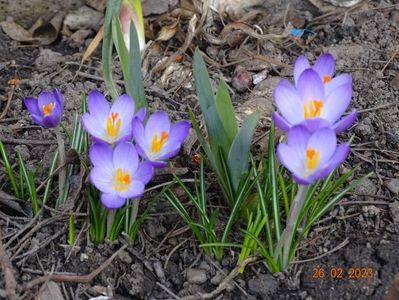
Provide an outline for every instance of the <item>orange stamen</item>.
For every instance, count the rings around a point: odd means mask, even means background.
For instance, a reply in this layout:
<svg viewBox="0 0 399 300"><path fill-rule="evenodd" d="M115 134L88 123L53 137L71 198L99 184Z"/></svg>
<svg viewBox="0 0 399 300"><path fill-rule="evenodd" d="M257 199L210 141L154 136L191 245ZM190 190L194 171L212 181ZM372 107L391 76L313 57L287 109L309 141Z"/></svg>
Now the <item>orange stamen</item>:
<svg viewBox="0 0 399 300"><path fill-rule="evenodd" d="M324 75L323 79L323 83L325 84L330 82L332 80L331 76L327 75Z"/></svg>
<svg viewBox="0 0 399 300"><path fill-rule="evenodd" d="M126 191L129 187L131 183L131 177L128 171L123 172L121 168L118 168L115 173L115 176L114 189L119 192Z"/></svg>
<svg viewBox="0 0 399 300"><path fill-rule="evenodd" d="M43 104L42 111L43 109L43 114L46 116L48 116L52 111L54 107L54 103L52 102L48 103L50 104L44 105Z"/></svg>
<svg viewBox="0 0 399 300"><path fill-rule="evenodd" d="M311 100L307 102L309 103L304 102L303 111L304 109L304 115L305 119L316 117L319 117L321 113L321 110L323 106L323 102L320 100Z"/></svg>
<svg viewBox="0 0 399 300"><path fill-rule="evenodd" d="M152 145L151 146L151 151L156 153L160 152L160 151L167 140L168 136L168 134L164 131L162 131L160 140L158 140L158 137L156 133L153 135Z"/></svg>
<svg viewBox="0 0 399 300"><path fill-rule="evenodd" d="M320 155L320 151L316 151L316 150L310 147L306 150L306 161L307 169L312 171L313 170L318 166L319 157Z"/></svg>

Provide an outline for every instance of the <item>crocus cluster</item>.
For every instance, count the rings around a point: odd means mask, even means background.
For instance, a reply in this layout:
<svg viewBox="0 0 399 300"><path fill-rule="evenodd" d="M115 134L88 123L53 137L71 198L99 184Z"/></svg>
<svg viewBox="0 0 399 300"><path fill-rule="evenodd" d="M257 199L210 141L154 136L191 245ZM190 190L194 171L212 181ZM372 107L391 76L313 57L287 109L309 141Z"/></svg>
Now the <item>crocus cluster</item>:
<svg viewBox="0 0 399 300"><path fill-rule="evenodd" d="M102 94L97 91L91 91L88 96L88 113L83 114L82 119L83 126L92 137L93 143L90 149L90 159L93 165L90 175L90 179L94 186L102 192L101 201L106 208L115 209L124 205L127 199L133 199L142 196L145 186L153 177L155 168L166 167L168 159L176 155L180 149L189 131L190 125L189 121L182 121L172 124L167 114L160 111L153 113L145 123L146 110L142 109L135 113L135 107L133 98L125 94L116 99L111 106ZM131 142L134 137L135 144Z"/></svg>
<svg viewBox="0 0 399 300"><path fill-rule="evenodd" d="M273 116L276 126L287 132L287 143L278 144L277 155L282 164L293 173L293 177L296 182L303 185L312 184L317 180L326 176L344 161L349 153L349 143L337 144L336 134L352 126L356 119L357 114L354 110L346 116L342 116L349 106L352 95L352 77L348 74L342 74L334 77L335 61L331 54L327 53L321 55L312 67L305 56L298 57L294 67L294 84L286 80L281 80L274 90L273 96L279 112L275 112Z"/></svg>

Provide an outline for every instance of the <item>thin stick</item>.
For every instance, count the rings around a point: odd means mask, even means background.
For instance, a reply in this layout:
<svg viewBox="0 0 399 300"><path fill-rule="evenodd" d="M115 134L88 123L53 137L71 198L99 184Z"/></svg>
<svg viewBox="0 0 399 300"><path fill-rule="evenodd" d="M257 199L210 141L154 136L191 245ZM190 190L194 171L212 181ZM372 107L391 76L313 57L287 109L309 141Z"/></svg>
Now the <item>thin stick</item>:
<svg viewBox="0 0 399 300"><path fill-rule="evenodd" d="M124 250L129 245L125 244L109 258L99 267L89 274L87 275L80 275L58 274L48 274L38 278L32 280L20 286L20 290L25 291L30 289L37 285L47 281L48 280L58 282L70 282L77 283L88 284L106 268L111 264L114 259L118 256L120 252Z"/></svg>
<svg viewBox="0 0 399 300"><path fill-rule="evenodd" d="M5 250L2 240L1 227L0 230L0 264L2 271L4 275L5 285L5 292L6 296L5 298L10 300L14 300L18 299L16 292L17 283L13 272L13 268L10 260Z"/></svg>
<svg viewBox="0 0 399 300"><path fill-rule="evenodd" d="M346 238L345 240L335 247L329 251L318 256L313 258L297 261L293 261L290 263L295 264L299 264L314 261L319 259L323 257L331 254L337 251L345 246L349 243L349 238Z"/></svg>
<svg viewBox="0 0 399 300"><path fill-rule="evenodd" d="M11 91L9 92L6 106L3 112L1 113L0 118L1 119L2 119L6 116L8 111L11 104L15 89L15 85L12 85Z"/></svg>
<svg viewBox="0 0 399 300"><path fill-rule="evenodd" d="M66 160L65 150L65 146L63 138L59 127L55 127L55 132L57 140L59 156L59 160L58 163L59 167L65 166ZM62 205L62 200L64 193L65 186L66 180L66 169L64 168L60 168L58 177L59 189L59 197L57 203L57 208L61 203Z"/></svg>

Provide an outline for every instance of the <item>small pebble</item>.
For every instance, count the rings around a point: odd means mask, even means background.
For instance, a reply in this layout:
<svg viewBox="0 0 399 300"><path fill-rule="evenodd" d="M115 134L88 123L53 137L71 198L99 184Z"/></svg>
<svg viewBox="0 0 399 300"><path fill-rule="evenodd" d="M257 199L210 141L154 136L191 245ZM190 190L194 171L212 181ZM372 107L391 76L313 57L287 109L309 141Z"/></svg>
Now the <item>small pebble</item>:
<svg viewBox="0 0 399 300"><path fill-rule="evenodd" d="M207 280L207 278L205 270L197 269L188 269L187 272L186 278L189 283L197 284L201 284L206 282Z"/></svg>

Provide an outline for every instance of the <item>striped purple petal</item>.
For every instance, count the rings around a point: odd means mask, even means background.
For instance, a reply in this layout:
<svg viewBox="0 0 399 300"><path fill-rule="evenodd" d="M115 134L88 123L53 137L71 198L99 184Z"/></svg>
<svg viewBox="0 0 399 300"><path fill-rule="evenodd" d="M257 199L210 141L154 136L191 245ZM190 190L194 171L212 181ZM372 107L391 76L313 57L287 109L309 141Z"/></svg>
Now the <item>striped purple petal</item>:
<svg viewBox="0 0 399 300"><path fill-rule="evenodd" d="M294 78L295 84L297 87L299 78L302 73L302 72L311 67L307 58L303 55L301 55L296 59L294 67Z"/></svg>

